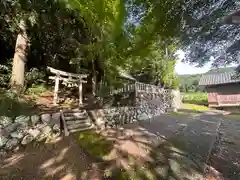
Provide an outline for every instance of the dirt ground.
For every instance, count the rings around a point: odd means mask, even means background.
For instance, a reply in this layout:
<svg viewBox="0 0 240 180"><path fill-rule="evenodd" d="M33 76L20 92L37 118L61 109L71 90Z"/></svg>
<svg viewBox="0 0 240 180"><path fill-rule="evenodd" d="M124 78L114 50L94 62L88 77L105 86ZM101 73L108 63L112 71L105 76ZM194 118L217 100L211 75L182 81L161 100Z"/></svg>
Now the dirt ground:
<svg viewBox="0 0 240 180"><path fill-rule="evenodd" d="M114 140L114 146L110 153L101 160L100 161L87 156L81 148L76 144L76 136L72 135L68 137L44 144L33 144L29 145L25 148L20 149L20 151L16 153L12 153L5 156L1 156L0 167L0 180L16 180L20 179L27 180L50 179L71 180L84 179L82 180L109 179L149 179L153 180L166 177L185 177L189 179L194 176L200 176L200 170L196 163L194 163L183 155L182 152L163 139L158 137L137 125L129 125L122 129L108 129L101 132L108 140ZM123 169L127 174L127 178L117 174Z"/></svg>
<svg viewBox="0 0 240 180"><path fill-rule="evenodd" d="M19 152L15 153L8 154L7 156L1 156L0 163L0 179L3 180L26 180L55 179L64 180L87 179L93 179L98 176L98 171L94 168L94 164L82 151L76 143L72 136L62 138L57 141L51 142L44 144L30 144L25 148L21 148Z"/></svg>

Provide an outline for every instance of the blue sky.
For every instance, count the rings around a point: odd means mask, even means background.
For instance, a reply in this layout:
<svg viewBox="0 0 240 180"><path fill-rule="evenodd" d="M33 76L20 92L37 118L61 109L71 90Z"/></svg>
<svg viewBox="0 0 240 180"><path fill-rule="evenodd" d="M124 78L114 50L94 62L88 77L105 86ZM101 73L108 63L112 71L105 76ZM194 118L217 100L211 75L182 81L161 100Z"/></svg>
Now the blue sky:
<svg viewBox="0 0 240 180"><path fill-rule="evenodd" d="M179 57L179 59L177 63L176 62L175 70L177 74L195 74L204 73L210 70L211 65L210 63L201 68L197 67L194 66L187 63L182 62L182 60L184 57L184 52L180 50L180 51L177 52L177 53Z"/></svg>

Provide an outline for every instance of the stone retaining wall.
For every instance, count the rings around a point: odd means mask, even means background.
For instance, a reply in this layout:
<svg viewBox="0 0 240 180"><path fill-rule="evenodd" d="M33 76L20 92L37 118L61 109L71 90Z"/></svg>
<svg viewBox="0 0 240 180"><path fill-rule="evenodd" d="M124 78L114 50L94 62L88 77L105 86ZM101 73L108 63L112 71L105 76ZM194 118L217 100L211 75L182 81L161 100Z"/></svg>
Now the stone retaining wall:
<svg viewBox="0 0 240 180"><path fill-rule="evenodd" d="M94 110L90 111L90 115L93 120L94 118L95 125L100 128L103 128L107 126L114 126L132 123L143 120L150 120L155 117L165 113L162 109L157 106L156 106L149 104L145 104L144 106L134 107L132 106L116 107L101 109Z"/></svg>
<svg viewBox="0 0 240 180"><path fill-rule="evenodd" d="M27 116L22 115L17 117L13 119L14 118L4 116L0 116L0 152L12 151L17 151L19 148L19 146L23 146L33 141L41 141L49 137L55 136L59 136L60 134L60 113L58 112L59 113L46 114Z"/></svg>

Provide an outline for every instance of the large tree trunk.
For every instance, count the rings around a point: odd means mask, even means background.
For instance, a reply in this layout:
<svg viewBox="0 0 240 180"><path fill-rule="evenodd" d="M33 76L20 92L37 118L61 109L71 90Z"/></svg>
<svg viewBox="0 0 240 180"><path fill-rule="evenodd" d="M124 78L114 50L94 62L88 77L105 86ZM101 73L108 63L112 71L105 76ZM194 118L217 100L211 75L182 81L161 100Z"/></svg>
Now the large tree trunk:
<svg viewBox="0 0 240 180"><path fill-rule="evenodd" d="M15 91L20 92L22 91L24 86L24 82L25 78L24 77L25 69L25 65L27 61L28 40L26 29L26 27L24 21L21 21L20 24L20 31L17 37L15 49L15 53L14 55L12 68L11 85L12 89L17 90Z"/></svg>

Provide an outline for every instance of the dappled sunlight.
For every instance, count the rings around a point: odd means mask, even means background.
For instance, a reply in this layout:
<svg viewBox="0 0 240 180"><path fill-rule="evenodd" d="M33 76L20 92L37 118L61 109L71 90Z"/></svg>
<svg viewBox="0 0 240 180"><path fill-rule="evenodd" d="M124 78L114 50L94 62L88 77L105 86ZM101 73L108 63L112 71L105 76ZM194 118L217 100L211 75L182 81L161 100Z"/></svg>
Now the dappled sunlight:
<svg viewBox="0 0 240 180"><path fill-rule="evenodd" d="M15 154L12 156L4 160L3 161L3 165L2 166L3 168L7 168L16 164L24 158L24 154L22 153L18 153L16 154Z"/></svg>
<svg viewBox="0 0 240 180"><path fill-rule="evenodd" d="M61 171L67 166L65 165L60 165L56 167L48 167L45 171L46 173L44 177L51 177L55 175Z"/></svg>
<svg viewBox="0 0 240 180"><path fill-rule="evenodd" d="M55 163L55 158L52 158L43 163L40 167L40 169L44 169L49 167Z"/></svg>
<svg viewBox="0 0 240 180"><path fill-rule="evenodd" d="M81 177L83 172L89 174L89 170L92 170L90 165L92 164L91 160L84 154L77 144L75 140L71 139L74 137L64 137L63 139L55 142L55 144L49 143L43 144L45 143L40 142L38 146L34 143L20 148L19 153L9 153L8 156L4 156L0 162L0 176L4 179L17 179L32 180L33 178L40 179L65 179L70 178L70 180L78 179L78 177ZM87 180L90 178L85 178Z"/></svg>
<svg viewBox="0 0 240 180"><path fill-rule="evenodd" d="M66 154L67 152L68 154L68 152L70 148L71 147L68 147L64 148L56 158L56 162L59 162L63 160Z"/></svg>
<svg viewBox="0 0 240 180"><path fill-rule="evenodd" d="M183 103L181 108L184 110L192 110L196 112L202 112L207 111L210 109L206 106L193 104Z"/></svg>
<svg viewBox="0 0 240 180"><path fill-rule="evenodd" d="M150 132L145 128L136 125L129 128L125 128L120 131L125 135L124 141L122 138L118 139L118 130L111 129L110 133L104 132L104 137L108 138L109 134L111 137L115 136L115 144L114 149L115 154L113 153L110 154L111 158L108 158L109 164L103 167L106 175L112 179L148 179L153 180L173 178L181 179L182 178L191 179L197 177L202 177L202 170L199 165L187 158L185 152L181 151L181 146L177 147L168 142L164 140L159 139L158 143L153 143L154 139L158 139L158 137Z"/></svg>
<svg viewBox="0 0 240 180"><path fill-rule="evenodd" d="M64 175L64 176L59 179L61 180L72 180L76 179L76 176L70 173L66 175Z"/></svg>
<svg viewBox="0 0 240 180"><path fill-rule="evenodd" d="M222 116L202 115L197 118L188 117L186 118L175 118L169 115L160 116L150 123L146 121L139 122L135 124L128 124L120 128L109 128L101 130L80 132L60 139L46 142L45 144L41 143L36 147L33 143L20 151L20 153L14 153L3 159L0 170L0 174L4 177L8 177L9 173L15 175L12 177L22 177L27 180L33 177L39 177L39 179L49 178L56 179L67 179L74 180L81 179L86 180L99 179L114 180L147 179L151 180L168 179L184 179L188 180L197 179L203 179L203 170L205 166L205 161L209 149L209 145L215 138L216 133L215 129ZM225 163L231 155L231 161L227 164L233 164L234 167L239 167L238 157L240 157L237 144L238 137L232 134L230 140L226 137L222 138L220 150L214 152L210 162L215 166L216 163ZM224 126L229 127L229 123L234 127L233 119L225 122ZM226 129L224 135L234 133L230 129Z"/></svg>

